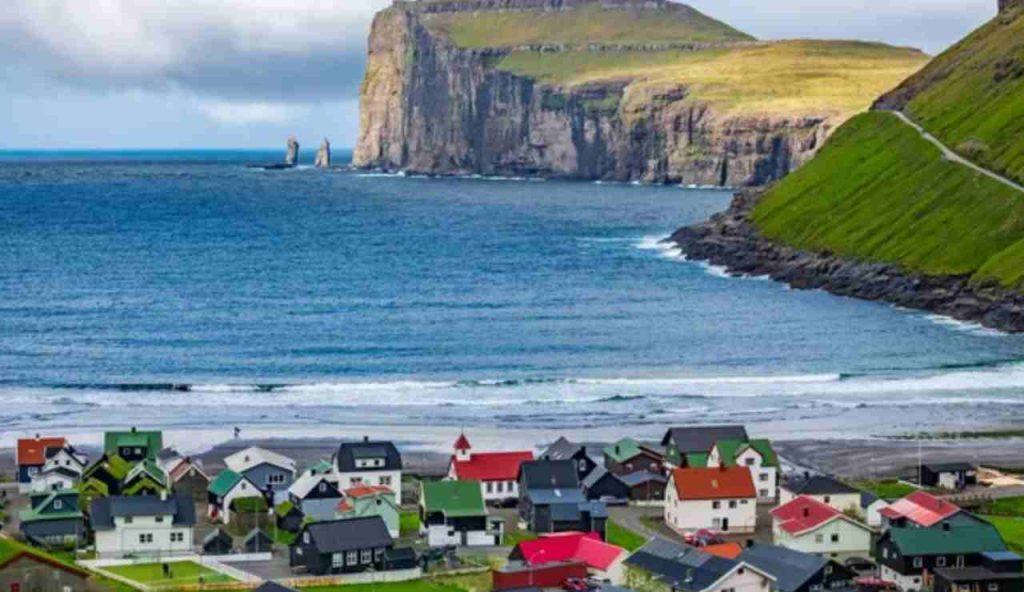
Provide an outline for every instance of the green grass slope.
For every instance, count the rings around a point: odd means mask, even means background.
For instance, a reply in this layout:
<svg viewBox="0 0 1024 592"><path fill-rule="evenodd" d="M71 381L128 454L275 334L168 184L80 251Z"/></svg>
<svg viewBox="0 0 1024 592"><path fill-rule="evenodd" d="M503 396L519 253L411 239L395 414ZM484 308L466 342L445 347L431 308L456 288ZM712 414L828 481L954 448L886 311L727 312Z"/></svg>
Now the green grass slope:
<svg viewBox="0 0 1024 592"><path fill-rule="evenodd" d="M943 160L938 149L890 113L872 112L854 117L837 131L815 159L771 188L753 211L753 221L765 236L806 250L825 251L851 258L897 264L907 271L932 275L966 275L976 282L994 282L1017 289L1024 287L1024 194L958 164Z"/></svg>
<svg viewBox="0 0 1024 592"><path fill-rule="evenodd" d="M1020 181L1024 181L1024 7L1000 15L952 47L882 100L902 108L947 145L982 165Z"/></svg>

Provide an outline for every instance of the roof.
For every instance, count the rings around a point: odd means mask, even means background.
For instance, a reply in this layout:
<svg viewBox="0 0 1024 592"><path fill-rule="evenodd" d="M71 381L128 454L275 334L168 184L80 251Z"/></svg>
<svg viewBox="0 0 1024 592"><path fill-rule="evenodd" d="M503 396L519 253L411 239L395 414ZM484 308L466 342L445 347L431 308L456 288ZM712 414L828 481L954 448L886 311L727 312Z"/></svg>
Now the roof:
<svg viewBox="0 0 1024 592"><path fill-rule="evenodd" d="M703 551L709 554L729 559L736 559L743 551L743 546L736 542L728 542L724 543L708 545L700 548Z"/></svg>
<svg viewBox="0 0 1024 592"><path fill-rule="evenodd" d="M581 485L585 490L589 490L603 478L608 475L617 480L619 479L618 476L611 474L603 466L597 466L582 480Z"/></svg>
<svg viewBox="0 0 1024 592"><path fill-rule="evenodd" d="M487 513L479 481L424 481L421 485L424 508L427 513L439 512L448 517L486 516Z"/></svg>
<svg viewBox="0 0 1024 592"><path fill-rule="evenodd" d="M934 568L934 574L951 582L981 582L993 580L1003 580L1001 579L1014 580L1021 579L1022 575L1018 572L997 572L981 566L972 566L974 567L954 568Z"/></svg>
<svg viewBox="0 0 1024 592"><path fill-rule="evenodd" d="M327 483L331 489L337 490L337 486L324 474L315 474L306 472L293 482L289 488L288 493L300 499L304 499L322 482ZM338 497L342 496L339 491Z"/></svg>
<svg viewBox="0 0 1024 592"><path fill-rule="evenodd" d="M162 432L158 431L140 431L133 427L130 431L116 431L106 432L104 436L104 451L111 453L116 453L120 447L132 447L143 446L147 447L148 454L155 458L159 451L163 449L162 442Z"/></svg>
<svg viewBox="0 0 1024 592"><path fill-rule="evenodd" d="M527 489L579 489L579 480L575 462L569 460L537 460L522 462L520 468L521 475Z"/></svg>
<svg viewBox="0 0 1024 592"><path fill-rule="evenodd" d="M541 454L540 457L547 460L565 460L574 458L581 450L585 452L584 447L580 444L574 443L563 437L559 437L556 441Z"/></svg>
<svg viewBox="0 0 1024 592"><path fill-rule="evenodd" d="M385 494L394 494L394 491L389 487L381 485L374 486L364 485L360 485L355 487L345 490L344 494L348 497L356 498L380 495Z"/></svg>
<svg viewBox="0 0 1024 592"><path fill-rule="evenodd" d="M0 570L23 558L43 563L49 566L84 578L89 577L89 572L76 566L62 562L54 557L2 535L0 535Z"/></svg>
<svg viewBox="0 0 1024 592"><path fill-rule="evenodd" d="M764 544L756 544L744 550L739 556L740 560L774 576L777 581L777 589L781 592L794 592L800 588L823 569L830 562L827 558L779 546Z"/></svg>
<svg viewBox="0 0 1024 592"><path fill-rule="evenodd" d="M472 448L469 441L464 432L462 432L459 437L456 441L453 447L456 450L468 450Z"/></svg>
<svg viewBox="0 0 1024 592"><path fill-rule="evenodd" d="M372 441L365 439L359 442L345 442L340 445L335 458L338 470L345 473L372 470L376 471L385 470L402 470L402 463L400 453L391 441ZM356 467L356 459L383 458L385 462L382 467L362 468Z"/></svg>
<svg viewBox="0 0 1024 592"><path fill-rule="evenodd" d="M781 529L792 535L797 536L816 529L836 519L845 519L866 529L867 527L846 518L842 512L809 496L799 496L784 504L771 510L771 515Z"/></svg>
<svg viewBox="0 0 1024 592"><path fill-rule="evenodd" d="M168 482L167 474L158 466L156 462L147 458L138 463L130 469L125 478L125 482L128 483L143 475L147 475L152 479L162 485L166 485Z"/></svg>
<svg viewBox="0 0 1024 592"><path fill-rule="evenodd" d="M720 425L718 426L706 426L676 427L668 429L661 442L662 446L669 446L669 441L673 442L671 446L684 454L694 452L707 453L716 441L727 439L733 439L745 441L750 438L742 425Z"/></svg>
<svg viewBox="0 0 1024 592"><path fill-rule="evenodd" d="M181 459L170 471L169 476L173 482L177 482L184 477L190 470L194 470L204 479L209 480L208 476L205 472L200 464L191 460L192 459Z"/></svg>
<svg viewBox="0 0 1024 592"><path fill-rule="evenodd" d="M928 527L936 524L960 511L959 507L948 501L936 497L924 491L916 491L880 510L880 514L890 519L905 518L918 525Z"/></svg>
<svg viewBox="0 0 1024 592"><path fill-rule="evenodd" d="M745 467L723 467L721 468L681 468L673 470L672 477L678 498L684 500L731 499L756 497L756 492L750 470Z"/></svg>
<svg viewBox="0 0 1024 592"><path fill-rule="evenodd" d="M225 496L240 482L246 477L230 469L225 469L209 484L208 489L209 492L221 497Z"/></svg>
<svg viewBox="0 0 1024 592"><path fill-rule="evenodd" d="M56 474L73 479L77 479L80 475L80 474L64 466L56 466L36 474L39 476L44 476Z"/></svg>
<svg viewBox="0 0 1024 592"><path fill-rule="evenodd" d="M736 458L750 448L754 449L762 459L762 466L766 466L770 467L778 465L778 461L777 456L769 440L765 439L753 439L746 441L735 439L725 439L717 441L715 445L718 449L723 463L729 466L736 464Z"/></svg>
<svg viewBox="0 0 1024 592"><path fill-rule="evenodd" d="M693 592L707 589L741 565L738 561L706 553L696 548L687 546L658 537L654 537L624 561L627 565L644 570L656 576L658 580L670 587ZM763 574L769 579L773 579L769 574Z"/></svg>
<svg viewBox="0 0 1024 592"><path fill-rule="evenodd" d="M18 514L22 523L31 522L81 518L83 515L79 508L79 493L73 489L63 489L59 490L36 493L30 495L31 502L28 508L21 510ZM61 501L69 505L58 511L52 507L55 500L68 497L73 495L73 499L62 499ZM38 502L34 501L40 497L44 498Z"/></svg>
<svg viewBox="0 0 1024 592"><path fill-rule="evenodd" d="M604 448L603 453L609 458L616 462L621 463L625 462L643 453L645 449L639 442L631 438L624 438Z"/></svg>
<svg viewBox="0 0 1024 592"><path fill-rule="evenodd" d="M926 463L921 466L935 473L949 472L972 471L977 468L969 462L948 462L946 463Z"/></svg>
<svg viewBox="0 0 1024 592"><path fill-rule="evenodd" d="M97 497L93 499L91 504L90 519L92 525L95 530L110 530L114 528L114 517L172 515L174 525L193 526L196 521L194 501L190 495L184 493L173 496L162 497L150 495Z"/></svg>
<svg viewBox="0 0 1024 592"><path fill-rule="evenodd" d="M231 545L233 544L233 540L231 536L222 529L218 527L207 534L202 540L201 545L205 546L217 539L219 539Z"/></svg>
<svg viewBox="0 0 1024 592"><path fill-rule="evenodd" d="M685 454L685 463L687 467L700 468L706 467L708 463L709 453L707 452L693 452Z"/></svg>
<svg viewBox="0 0 1024 592"><path fill-rule="evenodd" d="M866 509L876 502L881 499L876 495L868 491L862 491L860 495L860 505L862 509Z"/></svg>
<svg viewBox="0 0 1024 592"><path fill-rule="evenodd" d="M45 463L46 448L61 448L67 445L65 437L49 437L47 438L35 438L21 439L17 440L16 461L18 465L28 465L30 466L41 465Z"/></svg>
<svg viewBox="0 0 1024 592"><path fill-rule="evenodd" d="M250 542L254 539L258 538L270 541L273 539L262 530L258 528L254 528L249 531L243 539L243 545L244 545Z"/></svg>
<svg viewBox="0 0 1024 592"><path fill-rule="evenodd" d="M461 480L492 481L511 481L517 479L520 466L524 461L531 461L535 458L531 451L516 451L512 452L495 452L473 453L468 460L463 461L452 458L456 477Z"/></svg>
<svg viewBox="0 0 1024 592"><path fill-rule="evenodd" d="M568 489L535 489L529 490L528 494L531 502L536 505L570 505L576 508L578 504L586 502L586 498L581 490L576 488Z"/></svg>
<svg viewBox="0 0 1024 592"><path fill-rule="evenodd" d="M649 482L666 483L667 479L664 475L653 473L646 471L636 471L628 474L619 476L620 480L629 487L633 487L644 484Z"/></svg>
<svg viewBox="0 0 1024 592"><path fill-rule="evenodd" d="M281 454L259 447L250 447L227 456L224 460L225 464L229 469L239 473L243 473L251 469L260 465L267 464L281 468L294 473L295 471L295 461Z"/></svg>
<svg viewBox="0 0 1024 592"><path fill-rule="evenodd" d="M974 523L951 524L948 531L939 526L926 528L908 527L890 528L885 536L889 536L904 556L911 556L977 553L1008 550L995 527L990 524L981 521Z"/></svg>
<svg viewBox="0 0 1024 592"><path fill-rule="evenodd" d="M584 562L590 568L606 571L620 558L628 554L625 549L602 541L596 533L567 532L545 535L533 540L521 541L514 552L517 556L521 556L524 562L533 565L570 561Z"/></svg>
<svg viewBox="0 0 1024 592"><path fill-rule="evenodd" d="M794 479L784 484L784 488L796 495L829 495L852 494L860 494L858 490L830 476L822 475L816 475L810 477Z"/></svg>
<svg viewBox="0 0 1024 592"><path fill-rule="evenodd" d="M313 543L321 553L330 553L374 547L385 547L390 546L394 543L381 516L369 516L371 517L353 518L309 523L303 528L303 532L309 532Z"/></svg>

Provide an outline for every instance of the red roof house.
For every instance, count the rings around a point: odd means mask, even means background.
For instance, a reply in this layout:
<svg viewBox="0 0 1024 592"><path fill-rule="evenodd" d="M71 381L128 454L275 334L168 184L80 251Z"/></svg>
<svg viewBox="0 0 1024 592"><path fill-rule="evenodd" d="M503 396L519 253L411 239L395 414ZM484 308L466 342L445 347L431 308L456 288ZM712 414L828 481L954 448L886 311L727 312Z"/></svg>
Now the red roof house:
<svg viewBox="0 0 1024 592"><path fill-rule="evenodd" d="M773 542L777 545L801 551L834 556L866 555L871 549L873 532L871 528L827 504L812 497L801 495L770 511L773 518Z"/></svg>
<svg viewBox="0 0 1024 592"><path fill-rule="evenodd" d="M895 502L889 506L879 511L880 514L891 521L896 521L904 519L923 527L930 527L952 516L961 510L958 506L948 501L936 497L924 491L917 491Z"/></svg>
<svg viewBox="0 0 1024 592"><path fill-rule="evenodd" d="M756 492L749 468L742 466L733 466L731 467L705 468L683 468L675 469L672 473L672 480L679 500L704 500L756 498Z"/></svg>
<svg viewBox="0 0 1024 592"><path fill-rule="evenodd" d="M36 438L20 439L17 442L16 463L20 466L40 466L44 465L46 460L45 453L48 448L64 448L67 444L66 439L62 437L41 438L37 437Z"/></svg>
<svg viewBox="0 0 1024 592"><path fill-rule="evenodd" d="M799 535L805 532L813 530L835 519L842 517L842 513L832 507L809 496L798 496L789 502L771 510L771 514L777 527L792 535Z"/></svg>
<svg viewBox="0 0 1024 592"><path fill-rule="evenodd" d="M529 565L542 565L552 563L577 562L585 564L591 571L606 576L621 571L621 564L628 554L625 549L602 541L597 533L565 532L544 535L536 539L521 542L513 549L510 559L519 560Z"/></svg>
<svg viewBox="0 0 1024 592"><path fill-rule="evenodd" d="M487 501L518 497L516 482L521 462L534 460L533 451L489 452L472 452L470 443L465 434L461 434L454 446L454 453L450 461L448 478L456 480L469 481L480 481L484 497Z"/></svg>
<svg viewBox="0 0 1024 592"><path fill-rule="evenodd" d="M682 536L703 529L734 533L746 533L755 532L757 519L756 512L757 495L749 467L736 465L711 468L691 467L673 469L667 486L664 513L665 524Z"/></svg>

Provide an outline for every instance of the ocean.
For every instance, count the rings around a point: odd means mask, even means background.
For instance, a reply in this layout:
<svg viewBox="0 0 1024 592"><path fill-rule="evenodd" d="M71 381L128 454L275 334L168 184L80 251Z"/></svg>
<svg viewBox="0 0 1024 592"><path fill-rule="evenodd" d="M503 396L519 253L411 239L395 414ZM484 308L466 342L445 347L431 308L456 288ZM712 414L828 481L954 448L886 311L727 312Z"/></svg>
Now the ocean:
<svg viewBox="0 0 1024 592"><path fill-rule="evenodd" d="M527 179L431 178L308 168L272 172L247 168L247 164L280 160L277 152L0 153L0 447L30 433L65 433L96 442L102 429L132 425L167 428L187 450L228 438L236 425L247 435L352 437L368 432L438 445L463 428L501 447L549 441L563 433L591 441L627 434L655 438L672 424L742 422L753 432L776 438L848 438L1009 425L1024 417L1024 339L882 304L793 289L762 278L730 278L719 269L685 259L658 241L680 225L697 222L727 207L728 191Z"/></svg>

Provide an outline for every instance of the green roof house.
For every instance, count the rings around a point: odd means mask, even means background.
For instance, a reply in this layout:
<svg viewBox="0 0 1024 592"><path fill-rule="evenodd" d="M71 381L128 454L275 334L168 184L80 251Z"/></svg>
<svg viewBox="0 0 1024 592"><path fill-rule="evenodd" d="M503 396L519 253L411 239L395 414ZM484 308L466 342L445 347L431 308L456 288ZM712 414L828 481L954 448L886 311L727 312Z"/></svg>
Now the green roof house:
<svg viewBox="0 0 1024 592"><path fill-rule="evenodd" d="M230 523L232 512L232 504L237 500L248 498L263 498L264 494L254 483L241 474L226 468L210 483L208 491L208 517L212 520L218 520L226 524Z"/></svg>
<svg viewBox="0 0 1024 592"><path fill-rule="evenodd" d="M624 438L602 449L605 462L605 467L610 473L620 476L642 471L657 474L664 473L664 455L653 446L643 444L631 438Z"/></svg>
<svg viewBox="0 0 1024 592"><path fill-rule="evenodd" d="M30 507L19 513L21 532L26 539L36 544L45 545L61 545L84 541L85 529L83 514L79 506L79 494L73 488L35 494L30 495Z"/></svg>
<svg viewBox="0 0 1024 592"><path fill-rule="evenodd" d="M387 486L357 486L343 492L344 498L337 506L335 516L338 519L364 518L378 516L383 520L391 538L398 538L400 534L400 512L395 492Z"/></svg>
<svg viewBox="0 0 1024 592"><path fill-rule="evenodd" d="M80 500L80 508L84 509L90 507L93 498L121 494L124 480L132 469L132 465L117 455L104 454L92 464L88 466L82 474L79 486Z"/></svg>
<svg viewBox="0 0 1024 592"><path fill-rule="evenodd" d="M166 473L152 460L144 459L129 470L123 481L122 495L158 495L162 492L169 492L173 488Z"/></svg>
<svg viewBox="0 0 1024 592"><path fill-rule="evenodd" d="M460 545L465 546L500 546L503 534L503 523L501 519L490 519L483 499L479 482L475 481L428 481L421 484L420 508L421 528L424 533L430 546Z"/></svg>
<svg viewBox="0 0 1024 592"><path fill-rule="evenodd" d="M139 431L134 427L129 431L122 431L106 432L104 438L104 452L109 455L117 455L129 462L135 463L144 459L156 460L157 454L162 448L162 431Z"/></svg>
<svg viewBox="0 0 1024 592"><path fill-rule="evenodd" d="M742 439L728 438L717 440L713 445L706 456L705 466L713 468L720 467L745 466L749 468L758 494L758 501L767 502L776 500L778 483L778 458L769 440L765 439ZM701 459L695 457L693 461L697 462ZM696 456L695 453L687 456Z"/></svg>

